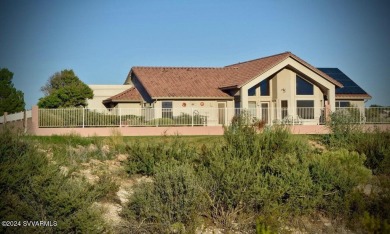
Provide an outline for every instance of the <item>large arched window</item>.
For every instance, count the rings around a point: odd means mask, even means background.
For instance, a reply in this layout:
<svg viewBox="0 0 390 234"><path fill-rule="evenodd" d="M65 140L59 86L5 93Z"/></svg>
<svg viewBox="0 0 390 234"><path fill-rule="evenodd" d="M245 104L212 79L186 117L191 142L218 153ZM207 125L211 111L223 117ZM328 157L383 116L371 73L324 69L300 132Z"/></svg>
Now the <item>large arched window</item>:
<svg viewBox="0 0 390 234"><path fill-rule="evenodd" d="M298 76L296 76L296 94L299 95L313 95L314 93L314 89L313 84L312 84L308 82L302 78Z"/></svg>

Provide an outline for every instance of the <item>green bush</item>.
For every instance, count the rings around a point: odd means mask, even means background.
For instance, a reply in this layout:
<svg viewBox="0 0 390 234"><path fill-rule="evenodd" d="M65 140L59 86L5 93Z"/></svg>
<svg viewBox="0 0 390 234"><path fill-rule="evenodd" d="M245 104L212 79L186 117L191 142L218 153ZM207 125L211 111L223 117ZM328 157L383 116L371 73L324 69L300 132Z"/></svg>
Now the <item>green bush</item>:
<svg viewBox="0 0 390 234"><path fill-rule="evenodd" d="M390 175L390 132L382 131L375 129L374 131L358 134L351 136L348 147L351 150L355 150L361 154L365 154L367 159L365 164L368 168L372 169L374 174L383 174Z"/></svg>
<svg viewBox="0 0 390 234"><path fill-rule="evenodd" d="M58 225L56 227L34 228L18 227L12 228L4 227L0 227L0 232L19 232L42 233L66 232L93 233L106 231L106 227L101 217L100 212L92 207L93 202L106 197L109 189L104 187L110 183L91 185L85 181L66 176L60 173L60 169L58 165L50 162L48 158L18 136L13 135L9 132L3 133L0 137L1 146L0 151L0 196L3 200L0 204L0 220L31 220L56 221Z"/></svg>
<svg viewBox="0 0 390 234"><path fill-rule="evenodd" d="M283 209L287 215L294 213L299 214L315 207L317 198L312 193L311 188L313 187L310 176L308 158L311 150L301 138L293 137L284 126L277 126L258 134L255 127L247 124L247 118L236 118L231 125L225 128L224 143L220 147L203 148L200 159L202 164L199 168L201 180L206 182L204 186L208 192L210 203L210 217L217 223L229 228L237 228L236 222L240 228L248 228L256 220L247 218L262 213L268 213Z"/></svg>
<svg viewBox="0 0 390 234"><path fill-rule="evenodd" d="M361 184L365 184L369 179L371 174L370 170L364 167L365 156L354 152L350 152L345 149L334 151L326 152L321 155L316 155L309 167L311 176L314 183L314 191L320 194L319 208L328 211L333 215L344 213L344 208L345 197L352 192L354 188Z"/></svg>
<svg viewBox="0 0 390 234"><path fill-rule="evenodd" d="M190 114L182 113L178 116L173 118L175 119L174 120L175 124L180 125L187 125L191 126L192 124L195 125L204 125L206 120L204 116L198 114L194 114L192 117Z"/></svg>
<svg viewBox="0 0 390 234"><path fill-rule="evenodd" d="M147 121L147 125L154 126L170 126L174 125L174 120L169 118L156 118L158 119L153 119L148 122Z"/></svg>
<svg viewBox="0 0 390 234"><path fill-rule="evenodd" d="M130 115L125 115L121 117L124 125L135 126L140 126L145 125L145 120L144 116Z"/></svg>
<svg viewBox="0 0 390 234"><path fill-rule="evenodd" d="M152 175L155 173L155 167L160 164L162 164L167 161L177 161L182 163L185 162L189 162L197 158L197 153L195 148L187 145L186 143L178 138L175 139L175 140L169 143L159 142L160 143L143 144L136 142L130 145L126 145L126 150L129 156L125 166L126 170L129 174L133 174Z"/></svg>
<svg viewBox="0 0 390 234"><path fill-rule="evenodd" d="M332 146L339 147L343 147L347 145L350 137L354 135L363 132L360 124L361 118L360 110L356 108L349 108L347 109L341 109L337 110L330 115L330 120L326 123L332 134L329 137L328 141Z"/></svg>
<svg viewBox="0 0 390 234"><path fill-rule="evenodd" d="M115 114L111 114L101 113L97 111L91 110L85 110L84 117L84 125L87 126L119 126L120 122L119 124L120 117L119 116Z"/></svg>
<svg viewBox="0 0 390 234"><path fill-rule="evenodd" d="M386 140L377 141L378 145L371 143L365 148L364 144L361 151L356 152L351 148L320 152L310 148L305 137L291 135L285 126L275 126L265 129L261 132L244 116L233 120L232 124L225 128L224 141L211 147L204 146L197 152L178 138L171 142L144 144L136 143L126 147L129 155L126 167L129 174L140 174L154 176L154 183L140 185L124 215L129 223L128 228L133 232L174 232L188 231L188 227L192 225L188 220L179 217L188 217L177 211L182 210L194 217L203 217L228 230L253 231L278 231L278 227L287 220L320 211L332 217L354 217L359 220L367 210L371 218L380 219L382 223L380 230L384 230L387 213L378 207L387 199L384 195L368 204L357 188L369 179L371 172L364 165L366 148L386 148ZM192 203L184 203L172 198L173 191L179 191L179 183L186 184L193 180L197 181L196 186L206 200L198 203L205 207L199 210L193 209ZM354 133L353 137L347 136L349 142L357 141L360 133ZM179 177L179 173L192 179L189 180ZM375 210L382 214L379 218L375 215ZM179 167L191 172L189 176ZM173 206L172 199L179 203ZM384 159L378 165L383 165Z"/></svg>
<svg viewBox="0 0 390 234"><path fill-rule="evenodd" d="M137 232L141 229L148 232L168 233L177 232L183 233L190 230L194 230L195 226L195 222L198 217L199 212L205 208L204 197L195 174L191 166L187 164L178 165L174 162L161 165L157 167L153 182L145 183L137 187L127 206L123 212L123 216L130 220L136 220L140 225L136 228L131 226L127 231L132 233Z"/></svg>

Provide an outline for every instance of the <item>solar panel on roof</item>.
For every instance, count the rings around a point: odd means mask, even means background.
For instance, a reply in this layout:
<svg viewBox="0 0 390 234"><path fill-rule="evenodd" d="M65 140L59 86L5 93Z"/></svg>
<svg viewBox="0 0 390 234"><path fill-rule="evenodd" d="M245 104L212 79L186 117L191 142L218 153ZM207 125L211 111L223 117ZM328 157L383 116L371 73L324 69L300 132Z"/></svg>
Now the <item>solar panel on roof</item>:
<svg viewBox="0 0 390 234"><path fill-rule="evenodd" d="M351 79L340 70L337 68L317 68L321 71L325 73L342 84L343 84L344 88L336 88L336 94L367 94L364 90Z"/></svg>

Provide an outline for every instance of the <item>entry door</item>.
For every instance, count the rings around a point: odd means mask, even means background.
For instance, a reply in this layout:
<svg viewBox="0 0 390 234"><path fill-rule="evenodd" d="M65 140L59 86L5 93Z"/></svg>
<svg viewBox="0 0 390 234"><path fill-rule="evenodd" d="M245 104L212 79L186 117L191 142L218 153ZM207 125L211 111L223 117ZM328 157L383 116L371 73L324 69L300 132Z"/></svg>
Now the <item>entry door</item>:
<svg viewBox="0 0 390 234"><path fill-rule="evenodd" d="M218 102L218 124L225 125L226 111L225 106L226 108L226 103L224 103L220 102L219 104Z"/></svg>
<svg viewBox="0 0 390 234"><path fill-rule="evenodd" d="M262 102L261 105L261 119L267 123L268 125L269 123L269 103L267 102Z"/></svg>
<svg viewBox="0 0 390 234"><path fill-rule="evenodd" d="M288 101L286 100L282 100L281 103L281 118L284 119L287 115L288 117Z"/></svg>

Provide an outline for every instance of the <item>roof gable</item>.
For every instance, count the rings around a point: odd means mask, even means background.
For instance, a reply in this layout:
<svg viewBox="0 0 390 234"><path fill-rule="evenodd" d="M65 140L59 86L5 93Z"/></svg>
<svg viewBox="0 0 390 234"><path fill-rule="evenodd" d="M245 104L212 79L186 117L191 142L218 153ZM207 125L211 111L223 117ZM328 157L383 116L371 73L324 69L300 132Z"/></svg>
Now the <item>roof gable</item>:
<svg viewBox="0 0 390 234"><path fill-rule="evenodd" d="M226 80L221 86L221 88L226 87L240 87L257 77L271 69L286 59L291 58L300 63L306 67L330 82L340 87L343 85L325 73L319 70L295 55L290 52L286 52L279 54L275 55L261 58L244 62L226 66L226 68L235 68L234 76Z"/></svg>
<svg viewBox="0 0 390 234"><path fill-rule="evenodd" d="M143 100L141 95L138 90L134 87L132 87L120 93L109 98L104 100L103 103L112 102L131 101L135 101L139 102Z"/></svg>

